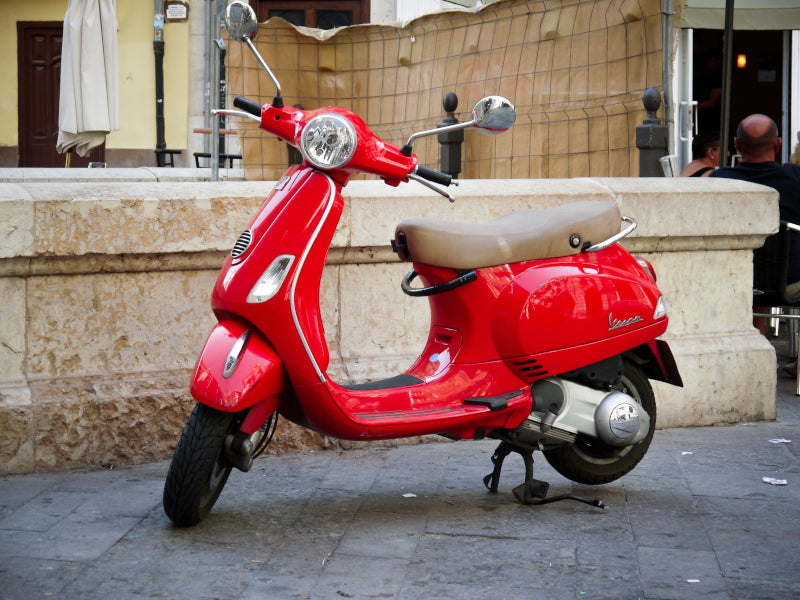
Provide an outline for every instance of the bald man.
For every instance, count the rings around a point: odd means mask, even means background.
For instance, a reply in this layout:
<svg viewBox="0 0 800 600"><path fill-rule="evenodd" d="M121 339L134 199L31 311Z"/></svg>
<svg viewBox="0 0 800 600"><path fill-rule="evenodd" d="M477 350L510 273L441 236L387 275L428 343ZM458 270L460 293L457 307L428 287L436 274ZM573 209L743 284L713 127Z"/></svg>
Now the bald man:
<svg viewBox="0 0 800 600"><path fill-rule="evenodd" d="M747 117L739 124L734 142L737 152L742 156L741 160L735 167L721 168L711 173L709 177L719 177L749 181L775 188L779 193L779 206L780 218L800 225L800 167L790 163L781 165L775 160L781 148L781 142L775 122L770 118L762 114L755 114ZM800 298L800 235L792 233L790 256L786 293L789 297ZM783 368L794 376L797 374L797 359Z"/></svg>
<svg viewBox="0 0 800 600"><path fill-rule="evenodd" d="M790 163L782 165L775 161L782 145L775 122L764 114L754 114L747 117L739 124L734 142L737 152L742 156L741 160L735 167L721 168L711 173L709 177L719 177L749 181L774 188L779 192L779 202L780 218L796 224L800 224L800 167ZM800 235L793 234L791 256L789 267L788 280L791 284L787 288L787 294L800 299Z"/></svg>
<svg viewBox="0 0 800 600"><path fill-rule="evenodd" d="M719 177L749 181L772 187L780 193L780 215L782 219L795 223L800 224L800 167L793 164L780 165L776 159L782 145L775 122L766 115L755 114L747 117L739 124L734 142L737 151L742 157L740 162L733 168L721 168L710 174L710 177ZM798 275L796 280L800 279L800 271Z"/></svg>

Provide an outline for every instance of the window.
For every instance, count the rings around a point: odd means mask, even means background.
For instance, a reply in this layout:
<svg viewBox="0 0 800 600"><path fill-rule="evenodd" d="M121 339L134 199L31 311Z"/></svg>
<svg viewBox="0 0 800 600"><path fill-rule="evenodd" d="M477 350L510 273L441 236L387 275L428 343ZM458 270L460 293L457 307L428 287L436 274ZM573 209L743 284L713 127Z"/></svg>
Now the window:
<svg viewBox="0 0 800 600"><path fill-rule="evenodd" d="M280 17L295 25L327 29L369 22L369 0L313 0L309 1L297 0L256 0L256 10L259 22L263 22L273 17Z"/></svg>

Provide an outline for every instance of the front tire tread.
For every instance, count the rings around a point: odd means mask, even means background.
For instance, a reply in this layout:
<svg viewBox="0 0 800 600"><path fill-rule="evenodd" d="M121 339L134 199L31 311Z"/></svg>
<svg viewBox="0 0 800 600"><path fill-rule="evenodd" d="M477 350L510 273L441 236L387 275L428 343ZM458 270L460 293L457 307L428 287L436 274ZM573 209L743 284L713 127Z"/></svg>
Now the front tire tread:
<svg viewBox="0 0 800 600"><path fill-rule="evenodd" d="M173 457L164 487L163 504L167 516L179 526L188 526L196 524L206 516L218 498L226 482L232 467L225 462L223 445L234 415L215 410L201 404L197 404L187 423Z"/></svg>

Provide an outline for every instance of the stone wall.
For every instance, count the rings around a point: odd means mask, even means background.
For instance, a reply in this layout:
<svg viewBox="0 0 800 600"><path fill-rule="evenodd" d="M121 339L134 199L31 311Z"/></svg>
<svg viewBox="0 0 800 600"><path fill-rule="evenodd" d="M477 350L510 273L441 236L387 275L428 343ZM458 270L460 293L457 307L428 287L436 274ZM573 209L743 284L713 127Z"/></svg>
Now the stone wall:
<svg viewBox="0 0 800 600"><path fill-rule="evenodd" d="M191 368L214 321L209 305L210 290L227 252L273 185L268 182L30 182L24 172L0 184L0 390L0 474L160 460L170 455L193 403L187 391ZM391 188L378 181L355 181L346 188L346 206L323 277L322 306L332 360L329 371L336 380L351 382L395 374L410 364L425 340L429 313L425 299L405 298L398 284L409 265L397 262L388 245L397 221L415 215L479 222L519 208L552 206L585 199L613 199L640 227L624 244L653 263L672 318L667 335L687 387L656 386L660 427L668 427L775 418L775 354L770 344L753 328L751 307L752 249L777 228L777 194L768 188L725 180L655 179L575 179L549 180L462 181L455 205L414 184ZM335 442L284 424L279 433L276 449L314 444L324 446Z"/></svg>

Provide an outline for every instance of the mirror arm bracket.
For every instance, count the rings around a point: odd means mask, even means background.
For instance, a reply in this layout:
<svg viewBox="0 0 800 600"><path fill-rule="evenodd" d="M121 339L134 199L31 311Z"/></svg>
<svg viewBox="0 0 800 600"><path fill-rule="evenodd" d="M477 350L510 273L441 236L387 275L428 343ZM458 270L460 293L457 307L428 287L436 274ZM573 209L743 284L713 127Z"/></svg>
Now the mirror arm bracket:
<svg viewBox="0 0 800 600"><path fill-rule="evenodd" d="M271 105L275 108L281 108L285 105L283 103L280 84L263 58L255 47L252 41L249 37L245 37L243 41L244 41L258 62L261 67L266 73L276 88L276 92Z"/></svg>
<svg viewBox="0 0 800 600"><path fill-rule="evenodd" d="M475 119L472 120L434 129L418 132L411 135L406 144L400 151L405 155L410 157L412 143L417 139L435 134L446 133L452 131L462 130L475 125L476 123ZM408 149L408 154L406 154L406 149Z"/></svg>

